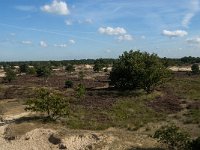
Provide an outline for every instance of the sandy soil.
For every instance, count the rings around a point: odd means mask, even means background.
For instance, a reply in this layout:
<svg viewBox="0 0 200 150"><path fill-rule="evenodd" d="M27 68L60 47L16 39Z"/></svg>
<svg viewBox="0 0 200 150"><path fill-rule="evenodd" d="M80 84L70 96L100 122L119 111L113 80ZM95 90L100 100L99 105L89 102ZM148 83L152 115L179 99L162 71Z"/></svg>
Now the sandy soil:
<svg viewBox="0 0 200 150"><path fill-rule="evenodd" d="M60 149L75 150L111 150L109 149L121 150L139 148L147 148L158 147L159 145L155 140L151 138L147 135L135 133L121 129L110 128L103 131L73 130L65 128L51 129L46 129L43 127L39 127L35 129L29 131L24 134L17 136L13 136L8 134L9 130L12 130L11 126L18 126L18 124L11 123L7 123L0 126L0 150L56 150ZM4 119L12 120L29 115L28 113L21 113L23 114L18 114L11 116L4 116ZM25 126L23 126L24 129L30 127L30 122Z"/></svg>

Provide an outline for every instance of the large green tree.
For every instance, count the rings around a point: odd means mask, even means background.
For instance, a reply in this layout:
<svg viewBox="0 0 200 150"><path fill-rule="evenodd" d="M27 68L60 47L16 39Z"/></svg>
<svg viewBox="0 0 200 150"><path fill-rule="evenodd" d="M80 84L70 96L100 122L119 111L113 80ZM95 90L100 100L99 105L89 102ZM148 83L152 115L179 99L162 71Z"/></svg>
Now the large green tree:
<svg viewBox="0 0 200 150"><path fill-rule="evenodd" d="M167 69L164 66L162 62L159 57L155 54L150 54L146 52L134 51L130 50L132 51L126 52L124 52L114 64L112 70L110 74L110 84L115 86L116 88L133 90L134 89L141 88L145 90L148 93L152 92L156 86L163 82L169 73Z"/></svg>

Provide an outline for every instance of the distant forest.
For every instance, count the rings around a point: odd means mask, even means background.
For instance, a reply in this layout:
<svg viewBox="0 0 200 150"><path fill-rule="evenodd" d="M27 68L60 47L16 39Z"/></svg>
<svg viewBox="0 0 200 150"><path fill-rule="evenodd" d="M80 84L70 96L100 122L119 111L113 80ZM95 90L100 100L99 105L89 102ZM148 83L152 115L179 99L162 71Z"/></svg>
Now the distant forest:
<svg viewBox="0 0 200 150"><path fill-rule="evenodd" d="M61 66L66 66L68 64L78 65L81 64L94 64L96 60L99 60L105 64L112 64L118 59L101 58L99 59L89 59L71 60L66 60L56 61L52 60L46 61L11 61L13 62L4 61L0 62L0 66L8 66L6 65L13 66L18 66L24 64L26 64L32 66L45 65L58 67ZM161 58L163 62L163 63L166 67L169 66L177 66L188 65L196 63L200 63L200 57L194 57L188 56L190 57L185 57L177 59L173 58L165 58L167 57Z"/></svg>

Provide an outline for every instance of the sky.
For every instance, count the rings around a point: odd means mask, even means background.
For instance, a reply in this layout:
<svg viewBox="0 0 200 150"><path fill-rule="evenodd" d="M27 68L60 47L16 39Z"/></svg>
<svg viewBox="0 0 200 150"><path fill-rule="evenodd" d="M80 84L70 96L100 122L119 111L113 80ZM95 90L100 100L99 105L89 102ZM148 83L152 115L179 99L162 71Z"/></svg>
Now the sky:
<svg viewBox="0 0 200 150"><path fill-rule="evenodd" d="M178 58L186 56L191 56L200 57L200 0L0 0L0 61L18 61L41 60L57 60L76 59L99 58L116 58L125 51L134 50L139 50L157 54L161 57Z"/></svg>

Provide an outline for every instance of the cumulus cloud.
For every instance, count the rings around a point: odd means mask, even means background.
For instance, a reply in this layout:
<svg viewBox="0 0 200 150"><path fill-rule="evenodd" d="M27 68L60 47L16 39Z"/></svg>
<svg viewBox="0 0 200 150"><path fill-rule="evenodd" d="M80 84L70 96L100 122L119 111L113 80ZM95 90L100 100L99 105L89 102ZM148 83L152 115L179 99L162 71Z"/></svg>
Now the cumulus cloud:
<svg viewBox="0 0 200 150"><path fill-rule="evenodd" d="M70 44L75 44L76 42L72 39L70 40L69 41Z"/></svg>
<svg viewBox="0 0 200 150"><path fill-rule="evenodd" d="M67 47L67 44L54 44L54 47L65 48Z"/></svg>
<svg viewBox="0 0 200 150"><path fill-rule="evenodd" d="M48 46L46 42L44 41L40 41L40 46L43 47L47 47Z"/></svg>
<svg viewBox="0 0 200 150"><path fill-rule="evenodd" d="M118 40L121 41L129 41L133 40L133 37L131 35L127 34L123 35L122 35L118 37Z"/></svg>
<svg viewBox="0 0 200 150"><path fill-rule="evenodd" d="M52 0L54 1L50 4L47 4L41 7L41 10L45 12L50 13L61 15L68 15L70 12L68 8L68 6L66 2L58 0Z"/></svg>
<svg viewBox="0 0 200 150"><path fill-rule="evenodd" d="M111 27L101 27L98 29L99 33L103 34L112 35L123 35L127 33L125 29L120 27L113 28Z"/></svg>
<svg viewBox="0 0 200 150"><path fill-rule="evenodd" d="M195 37L197 38L192 38L185 40L188 42L186 43L193 44L200 44L200 37Z"/></svg>
<svg viewBox="0 0 200 150"><path fill-rule="evenodd" d="M23 41L20 43L27 45L31 45L33 43L30 41Z"/></svg>
<svg viewBox="0 0 200 150"><path fill-rule="evenodd" d="M189 27L188 26L192 19L200 9L200 4L199 0L191 0L190 7L189 11L188 12L184 17L182 21L182 25L185 27Z"/></svg>
<svg viewBox="0 0 200 150"><path fill-rule="evenodd" d="M188 35L188 33L186 31L182 30L168 31L170 30L163 30L162 34L165 36L172 37L182 37Z"/></svg>

